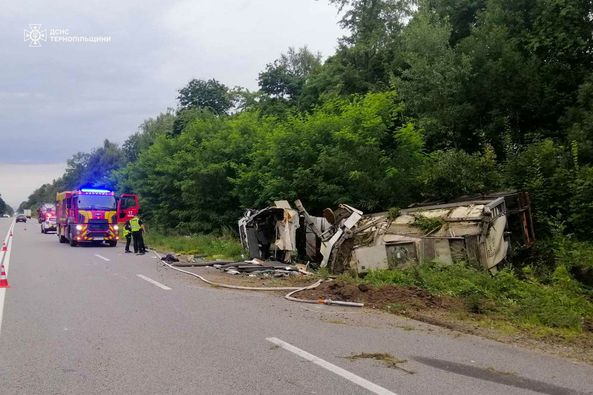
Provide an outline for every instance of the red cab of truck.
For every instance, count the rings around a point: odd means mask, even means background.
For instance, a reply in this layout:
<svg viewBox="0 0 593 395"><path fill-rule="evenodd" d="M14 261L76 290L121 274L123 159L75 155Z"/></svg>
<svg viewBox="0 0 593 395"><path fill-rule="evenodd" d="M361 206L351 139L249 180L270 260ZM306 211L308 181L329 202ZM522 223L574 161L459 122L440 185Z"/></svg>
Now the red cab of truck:
<svg viewBox="0 0 593 395"><path fill-rule="evenodd" d="M119 224L124 223L138 213L138 195L128 194L122 195L118 201L114 192L106 189L84 188L79 190L57 193L56 200L57 232L60 243L69 242L71 246L75 246L82 242L105 242L111 246L116 246L119 238Z"/></svg>

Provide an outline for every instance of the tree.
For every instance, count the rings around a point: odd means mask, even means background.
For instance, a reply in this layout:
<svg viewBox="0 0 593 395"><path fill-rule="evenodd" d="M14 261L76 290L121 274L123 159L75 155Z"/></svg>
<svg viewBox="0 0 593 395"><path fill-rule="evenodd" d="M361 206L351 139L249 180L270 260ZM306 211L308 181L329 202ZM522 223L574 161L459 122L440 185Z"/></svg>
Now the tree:
<svg viewBox="0 0 593 395"><path fill-rule="evenodd" d="M309 77L320 70L321 64L321 53L314 54L305 47L296 50L291 46L286 54L282 53L280 58L271 63L267 64L265 70L259 74L258 83L262 92L274 98L279 98L294 102L298 99L302 92L303 87Z"/></svg>
<svg viewBox="0 0 593 395"><path fill-rule="evenodd" d="M113 143L106 139L103 144L103 146L93 150L88 156L83 170L80 176L77 187L84 185L100 187L105 187L111 189L115 189L115 185L111 176L112 172L122 167L125 162L124 154L117 144Z"/></svg>
<svg viewBox="0 0 593 395"><path fill-rule="evenodd" d="M478 21L478 14L485 9L488 0L428 0L425 4L431 9L435 10L443 20L447 20L451 27L451 33L449 42L453 47L461 40L471 34L472 27L476 25Z"/></svg>
<svg viewBox="0 0 593 395"><path fill-rule="evenodd" d="M8 211L8 207L9 207L1 197L0 198L0 215L4 215Z"/></svg>
<svg viewBox="0 0 593 395"><path fill-rule="evenodd" d="M378 43L391 36L398 34L405 25L406 21L411 17L417 4L418 0L329 0L329 2L335 4L343 15L339 24L350 32L350 36L341 39L346 43L353 44L364 42L369 43Z"/></svg>
<svg viewBox="0 0 593 395"><path fill-rule="evenodd" d="M395 83L398 88L410 114L418 119L419 126L424 129L429 149L440 149L453 147L476 148L475 130L469 131L462 129L473 109L472 103L464 99L465 87L471 75L471 66L466 58L458 55L449 43L451 26L430 9L422 8L403 32L401 50L402 68L396 72L400 77L395 79Z"/></svg>
<svg viewBox="0 0 593 395"><path fill-rule="evenodd" d="M179 94L177 98L179 102L180 110L195 108L208 110L215 114L220 115L227 113L233 107L233 102L230 96L228 87L214 79L206 81L202 80L192 79L185 87L179 90Z"/></svg>
<svg viewBox="0 0 593 395"><path fill-rule="evenodd" d="M172 134L174 123L176 118L172 109L168 109L167 112L159 114L156 118L150 118L144 121L139 127L139 131L128 137L121 147L127 162L131 162L137 160L139 154L153 144L157 136L165 134Z"/></svg>

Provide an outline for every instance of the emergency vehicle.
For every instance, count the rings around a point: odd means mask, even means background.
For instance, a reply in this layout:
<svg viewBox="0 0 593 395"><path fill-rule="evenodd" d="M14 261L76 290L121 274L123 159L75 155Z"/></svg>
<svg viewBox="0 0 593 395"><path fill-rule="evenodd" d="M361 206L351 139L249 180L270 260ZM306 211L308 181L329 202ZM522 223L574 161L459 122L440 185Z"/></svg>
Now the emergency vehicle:
<svg viewBox="0 0 593 395"><path fill-rule="evenodd" d="M72 246L76 246L82 242L105 242L110 246L115 247L119 238L119 224L123 223L137 215L139 207L137 195L125 194L116 199L115 192L106 189L82 188L80 190L60 192L56 197L57 235L60 243L68 243Z"/></svg>
<svg viewBox="0 0 593 395"><path fill-rule="evenodd" d="M56 219L55 204L46 203L41 205L37 210L38 221L41 229L41 233L46 233L50 231L56 231L57 227L57 221Z"/></svg>

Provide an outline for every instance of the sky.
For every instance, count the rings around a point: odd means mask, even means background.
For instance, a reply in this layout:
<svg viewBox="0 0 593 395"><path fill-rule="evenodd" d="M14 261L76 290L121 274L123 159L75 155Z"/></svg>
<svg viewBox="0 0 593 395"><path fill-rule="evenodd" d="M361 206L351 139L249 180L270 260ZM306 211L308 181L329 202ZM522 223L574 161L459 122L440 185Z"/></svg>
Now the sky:
<svg viewBox="0 0 593 395"><path fill-rule="evenodd" d="M16 207L37 187L60 176L69 157L80 151L88 152L106 139L121 143L146 119L176 106L177 91L193 78L206 79L214 78L230 87L236 86L257 89L257 74L289 47L307 46L327 57L335 51L338 38L344 34L337 25L338 11L325 0L85 0L0 0L0 194L7 203Z"/></svg>

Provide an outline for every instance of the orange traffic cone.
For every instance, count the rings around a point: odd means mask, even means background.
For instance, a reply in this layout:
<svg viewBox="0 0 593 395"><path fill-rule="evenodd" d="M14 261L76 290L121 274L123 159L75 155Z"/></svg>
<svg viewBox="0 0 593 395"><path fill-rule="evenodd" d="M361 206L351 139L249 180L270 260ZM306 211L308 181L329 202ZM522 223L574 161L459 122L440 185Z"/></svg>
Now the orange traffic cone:
<svg viewBox="0 0 593 395"><path fill-rule="evenodd" d="M7 250L7 247L5 242L3 242L1 251L4 252L8 251Z"/></svg>
<svg viewBox="0 0 593 395"><path fill-rule="evenodd" d="M5 269L3 263L0 267L0 288L10 288L9 284L8 283L6 274Z"/></svg>

